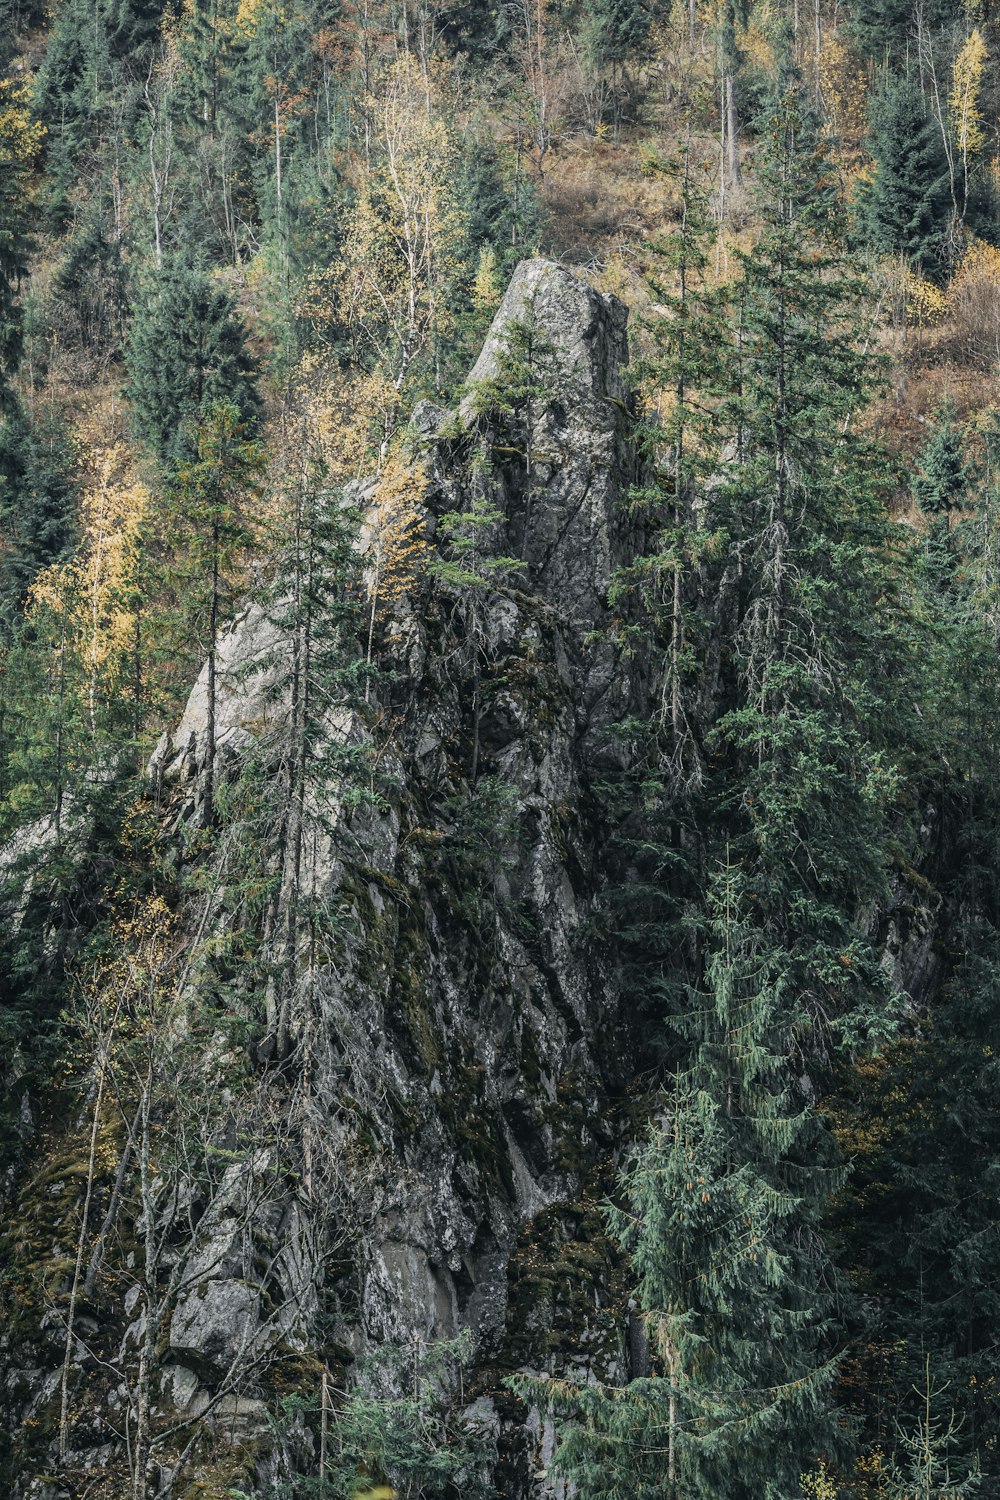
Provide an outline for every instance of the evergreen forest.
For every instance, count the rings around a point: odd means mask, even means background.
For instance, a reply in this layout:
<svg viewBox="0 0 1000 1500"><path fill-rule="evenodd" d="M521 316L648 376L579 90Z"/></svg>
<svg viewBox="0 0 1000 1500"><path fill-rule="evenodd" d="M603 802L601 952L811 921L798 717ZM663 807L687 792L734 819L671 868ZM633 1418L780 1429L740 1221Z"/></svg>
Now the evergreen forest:
<svg viewBox="0 0 1000 1500"><path fill-rule="evenodd" d="M35 1500L992 1500L1000 1495L1000 22L988 0L10 0L0 0L0 1495Z"/></svg>

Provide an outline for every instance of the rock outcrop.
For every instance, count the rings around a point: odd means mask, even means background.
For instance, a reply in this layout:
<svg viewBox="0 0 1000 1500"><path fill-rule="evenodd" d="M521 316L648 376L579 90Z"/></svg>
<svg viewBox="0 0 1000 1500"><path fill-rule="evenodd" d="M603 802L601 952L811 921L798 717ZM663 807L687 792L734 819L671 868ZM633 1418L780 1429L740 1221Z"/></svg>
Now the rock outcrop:
<svg viewBox="0 0 1000 1500"><path fill-rule="evenodd" d="M502 1376L518 1368L620 1371L628 1359L628 1327L591 1199L617 1142L613 1103L629 1077L630 1038L610 962L587 934L605 875L594 833L600 777L622 757L612 729L637 689L617 672L607 635L609 582L633 545L624 504L637 462L630 446L625 309L555 264L535 259L518 267L457 412L418 407L408 442L422 473L426 536L443 545L447 515L480 507L489 516L489 553L511 560L509 573L470 594L429 568L380 632L381 649L393 670L384 692L392 732L379 757L392 771L378 804L350 814L309 848L313 889L351 915L348 936L314 975L308 1025L310 1110L348 1178L356 1159L365 1203L331 1274L304 1193L271 1181L251 1219L230 1206L231 1180L203 1213L161 1344L160 1413L205 1410L240 1350L272 1344L305 1360L315 1345L321 1303L324 1347L349 1358L388 1341L434 1340L471 1328L478 1348L469 1392L500 1434L498 1492L510 1498L545 1492L542 1427L503 1391ZM219 647L216 760L231 775L276 707L274 663L281 655L280 629L256 606L235 622ZM207 722L204 673L177 729L163 738L152 764L167 839L198 815ZM7 1409L37 1425L52 1408L51 1350L7 1375ZM110 1404L70 1436L82 1470L100 1463L118 1423ZM293 1015L291 1054L258 1053L258 1087L285 1087L298 1066L306 1020ZM497 395L516 361L529 365L529 390L516 435ZM75 1350L74 1400L88 1401L88 1359L83 1343ZM70 1490L39 1487L18 1475L12 1494L61 1497ZM344 739L371 733L343 712L329 730ZM270 1268L267 1300L252 1270L266 1240ZM268 1447L252 1414L237 1426Z"/></svg>

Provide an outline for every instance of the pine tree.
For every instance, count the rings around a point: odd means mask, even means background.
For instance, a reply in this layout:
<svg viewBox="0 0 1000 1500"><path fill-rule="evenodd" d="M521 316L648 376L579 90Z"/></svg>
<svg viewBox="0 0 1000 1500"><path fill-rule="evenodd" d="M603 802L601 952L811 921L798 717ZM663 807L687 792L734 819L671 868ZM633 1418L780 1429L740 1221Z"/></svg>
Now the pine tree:
<svg viewBox="0 0 1000 1500"><path fill-rule="evenodd" d="M640 55L649 33L650 16L647 8L635 0L598 0L585 11L579 33L582 55L587 72L597 87L595 101L595 125L600 125L609 103L613 122L619 125L628 96L627 65L633 57Z"/></svg>
<svg viewBox="0 0 1000 1500"><path fill-rule="evenodd" d="M864 185L858 199L858 227L863 240L880 255L899 254L911 264L931 272L940 272L948 248L952 203L948 162L937 122L932 119L918 85L908 76L887 79L871 96L869 149L875 161L875 175Z"/></svg>
<svg viewBox="0 0 1000 1500"><path fill-rule="evenodd" d="M201 785L201 826L210 828L215 815L216 765L217 651L219 636L242 582L245 586L248 555L254 536L252 502L258 497L263 460L259 446L249 437L237 406L228 400L205 404L196 434L196 456L178 469L170 513L173 580L179 589L177 622L186 641L182 659L206 662L205 760Z"/></svg>
<svg viewBox="0 0 1000 1500"><path fill-rule="evenodd" d="M494 1493L489 1473L496 1460L496 1446L492 1435L460 1409L462 1373L472 1362L475 1348L467 1330L456 1339L432 1342L416 1339L411 1345L385 1344L358 1363L358 1384L350 1390L331 1425L325 1408L320 1411L321 1440L317 1478L294 1481L279 1493L290 1500L380 1500L391 1495L402 1500L445 1500L460 1492L464 1500L488 1500ZM301 1411L302 1403L292 1400L285 1407L289 1418ZM322 1400L328 1399L324 1379Z"/></svg>
<svg viewBox="0 0 1000 1500"><path fill-rule="evenodd" d="M714 232L706 192L694 179L689 141L680 162L656 162L656 171L675 180L682 202L678 230L657 246L657 267L649 282L658 311L648 330L653 349L639 369L646 392L644 412L636 430L649 482L631 493L630 504L649 538L649 546L615 579L615 602L620 605L634 596L638 608L623 610L622 644L652 646L664 689L657 731L670 768L667 783L673 801L684 782L694 786L701 777L693 702L695 657L690 633L698 634L688 596L698 565L707 562L722 539L708 519L708 499L718 474L715 438L721 397L729 386L728 320L731 314L731 288L708 285Z"/></svg>
<svg viewBox="0 0 1000 1500"><path fill-rule="evenodd" d="M997 1088L1000 883L997 860L996 728L1000 703L991 572L993 497L988 483L979 491L966 475L967 515L947 536L947 572L937 566L928 539L948 514L932 514L922 543L914 609L919 612L919 676L911 689L921 705L923 741L914 741L910 781L925 831L901 865L895 919L903 932L913 931L906 903L934 905L950 941L938 954L935 982L918 987L906 1031L881 1054L846 1067L830 1113L855 1166L833 1214L832 1229L843 1241L842 1263L864 1292L866 1315L856 1341L858 1407L869 1443L894 1443L899 1482L892 1495L951 1493L941 1477L949 1467L955 1493L969 1471L981 1468L985 1493L1000 1474L1000 1428L992 1374L997 1358L997 1287L989 1267L995 1262L1000 1225L996 1184L1000 1152L995 1113L988 1102ZM929 850L925 839L928 825L937 830Z"/></svg>
<svg viewBox="0 0 1000 1500"><path fill-rule="evenodd" d="M31 243L29 228L29 175L40 137L37 124L31 119L25 86L4 79L0 84L0 422L9 410L11 401L10 382L20 362L23 342L22 316L18 301L20 284L27 274Z"/></svg>
<svg viewBox="0 0 1000 1500"><path fill-rule="evenodd" d="M21 403L12 398L5 418L0 425L0 521L6 543L0 557L0 615L13 615L21 606L38 571L67 554L76 534L74 463L67 434L53 416L31 423Z"/></svg>
<svg viewBox="0 0 1000 1500"><path fill-rule="evenodd" d="M822 1126L790 1093L784 1053L790 977L773 964L740 908L745 896L735 867L722 868L713 893L705 992L690 994L682 1022L693 1053L662 1094L659 1117L624 1177L625 1205L610 1214L611 1232L627 1252L650 1347L652 1370L620 1391L576 1391L568 1403L556 1389L553 1404L582 1418L568 1433L554 1463L589 1500L756 1500L761 1496L798 1496L799 1477L813 1454L836 1452L840 1439L829 1396L837 1368L828 1339L835 1295L818 1232L820 1208L838 1178Z"/></svg>
<svg viewBox="0 0 1000 1500"><path fill-rule="evenodd" d="M338 937L338 918L326 899L319 870L323 851L345 834L344 821L375 796L361 717L371 673L364 654L365 614L356 539L358 518L327 479L322 462L303 433L290 456L293 468L277 509L282 531L277 561L260 604L277 633L277 646L255 665L270 678L275 720L258 735L232 802L258 818L253 834L278 868L261 918L268 968L265 984L267 1029L261 1050L284 1057L305 1032L308 1052L314 1007L312 991L320 966L318 953Z"/></svg>
<svg viewBox="0 0 1000 1500"><path fill-rule="evenodd" d="M852 432L851 419L871 387L871 364L858 340L855 312L861 293L843 260L835 183L826 149L790 89L775 101L769 125L769 157L762 166L764 231L753 253L743 257L736 330L736 389L727 410L736 454L719 489L718 513L742 559L729 700L710 733L710 743L726 754L726 766L714 792L728 819L727 837L746 860L770 939L796 956L802 1025L812 1002L830 1019L851 994L863 1005L866 986L855 968L864 949L851 931L858 904L875 897L885 881L881 833L893 782L883 757L893 752L899 717L884 694L883 664L894 649L889 634L890 610L899 586L885 484L865 440ZM883 992L871 959L864 965L872 999ZM847 984L831 984L830 963L853 971Z"/></svg>
<svg viewBox="0 0 1000 1500"><path fill-rule="evenodd" d="M928 1439L924 1398L929 1358L934 1383L948 1388L934 1404L933 1422L953 1425L947 1444L926 1457L960 1475L977 1463L992 1483L998 1478L998 1418L992 1384L998 1351L998 1293L992 1271L1000 1246L996 1185L1000 1149L992 1100L997 1086L997 1008L1000 950L992 920L965 925L960 936L968 954L923 1017L919 1033L890 1049L878 1063L866 1066L848 1088L842 1126L857 1143L855 1172L839 1207L837 1226L846 1239L846 1263L869 1297L870 1316L863 1337L884 1352L881 1379L868 1382L862 1408L869 1434L902 1429L901 1462L918 1458L922 1426Z"/></svg>
<svg viewBox="0 0 1000 1500"><path fill-rule="evenodd" d="M939 35L958 23L962 13L958 0L932 0L918 13L912 0L852 0L850 11L852 22L851 28L866 53L877 63L882 63L887 55L897 57L905 55L908 44L912 44L912 38L919 14L923 25L931 35Z"/></svg>
<svg viewBox="0 0 1000 1500"><path fill-rule="evenodd" d="M718 397L713 421L715 474L704 500L739 567L721 587L734 592L733 615L714 604L711 628L725 633L714 720L700 729L709 752L698 807L698 868L722 866L715 889L689 890L683 907L686 942L666 951L650 936L646 990L666 1000L672 1081L658 1101L659 1125L622 1185L624 1203L610 1221L630 1261L652 1348L654 1373L619 1390L549 1388L550 1403L569 1421L557 1467L594 1500L660 1495L793 1500L813 1456L833 1457L843 1437L834 1394L839 1307L838 1277L820 1231L822 1208L839 1174L836 1145L814 1109L830 1054L891 1031L893 994L857 914L886 890L885 852L899 716L883 695L894 558L883 493L872 479L874 456L849 429L870 378L857 335L858 290L843 265L835 183L826 149L791 77L768 106L761 177L763 229L752 254L743 255L729 336L728 389ZM691 959L696 952L693 980L679 996L663 972ZM659 864L664 887L677 859Z"/></svg>
<svg viewBox="0 0 1000 1500"><path fill-rule="evenodd" d="M969 479L968 468L963 454L964 440L954 401L948 399L939 407L931 435L918 456L912 486L914 497L927 515L939 516L957 507L963 499Z"/></svg>
<svg viewBox="0 0 1000 1500"><path fill-rule="evenodd" d="M129 391L139 432L168 467L194 455L193 427L213 403L226 402L235 407L240 425L253 427L259 404L256 388L257 363L246 348L245 331L230 295L213 283L208 273L178 258L153 277L136 312L125 357L130 377Z"/></svg>
<svg viewBox="0 0 1000 1500"><path fill-rule="evenodd" d="M917 459L912 485L914 497L928 520L923 540L922 558L927 584L935 592L945 591L953 587L958 558L952 524L953 514L964 500L971 476L963 454L964 434L957 420L954 404L949 398L939 409L932 433Z"/></svg>

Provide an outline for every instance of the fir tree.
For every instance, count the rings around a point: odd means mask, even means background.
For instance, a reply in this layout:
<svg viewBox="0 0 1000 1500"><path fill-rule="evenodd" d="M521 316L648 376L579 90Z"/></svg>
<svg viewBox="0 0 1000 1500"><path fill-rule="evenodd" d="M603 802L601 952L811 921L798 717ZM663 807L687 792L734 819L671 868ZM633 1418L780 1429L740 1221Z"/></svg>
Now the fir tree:
<svg viewBox="0 0 1000 1500"><path fill-rule="evenodd" d="M963 499L969 478L967 464L963 454L964 440L962 429L958 422L955 404L949 399L939 408L931 435L918 457L912 486L914 497L924 512L932 516L939 516L957 507Z"/></svg>
<svg viewBox="0 0 1000 1500"><path fill-rule="evenodd" d="M843 1439L834 1395L839 1281L820 1232L821 1210L838 1177L836 1144L813 1110L818 1080L832 1051L891 1030L892 991L857 917L885 888L885 843L892 779L884 763L899 727L881 705L893 557L883 494L871 481L873 457L849 429L870 377L855 331L858 292L842 264L836 191L827 153L791 79L768 107L766 153L761 164L763 234L740 268L725 389L715 398L715 473L703 499L738 562L733 617L715 606L713 628L726 632L717 707L703 733L710 757L698 803L699 863L723 865L717 891L689 892L685 905L686 946L648 945L648 992L666 999L673 1081L658 1103L662 1123L622 1186L626 1205L610 1219L630 1259L653 1350L654 1372L620 1390L550 1390L551 1403L571 1422L557 1466L589 1497L677 1494L743 1500L796 1496L812 1455L833 1455ZM685 995L673 995L661 972L696 948L697 962Z"/></svg>
<svg viewBox="0 0 1000 1500"><path fill-rule="evenodd" d="M214 820L216 781L217 652L219 636L242 582L253 537L252 501L259 495L262 455L258 445L249 437L237 406L227 400L206 405L196 432L196 456L178 470L171 512L174 585L179 586L178 622L188 639L185 654L190 662L193 644L196 663L206 662L205 763L203 767L201 821L207 829Z"/></svg>
<svg viewBox="0 0 1000 1500"><path fill-rule="evenodd" d="M661 1096L659 1118L625 1176L626 1205L610 1212L611 1231L628 1254L651 1353L652 1370L618 1391L576 1390L569 1401L556 1389L554 1408L577 1416L554 1463L591 1500L755 1500L798 1495L799 1477L813 1454L835 1452L841 1441L830 1398L837 1367L828 1341L836 1299L818 1229L821 1205L838 1178L822 1126L789 1092L784 1051L789 977L767 959L759 936L741 912L741 879L732 867L722 870L714 893L706 992L689 995L684 1021L693 1056Z"/></svg>
<svg viewBox="0 0 1000 1500"><path fill-rule="evenodd" d="M233 298L214 284L208 273L178 259L154 276L135 315L126 355L130 379L129 389L139 433L168 466L193 455L191 431L212 403L229 402L237 411L239 424L253 426L259 406L256 389L257 363L247 349L243 325L235 312Z"/></svg>
<svg viewBox="0 0 1000 1500"><path fill-rule="evenodd" d="M954 403L947 399L939 410L932 433L916 461L916 470L912 483L913 495L927 519L922 555L926 581L932 590L939 592L952 588L958 560L952 525L952 514L963 501L970 479L970 472L963 456L964 433L957 421Z"/></svg>
<svg viewBox="0 0 1000 1500"><path fill-rule="evenodd" d="M948 162L938 124L932 119L918 85L908 76L888 79L871 97L869 149L875 161L875 174L863 187L858 200L858 227L865 242L880 255L898 254L912 264L930 272L940 272L947 250L953 209Z"/></svg>
<svg viewBox="0 0 1000 1500"><path fill-rule="evenodd" d="M269 852L278 867L261 920L267 957L265 1052L284 1057L312 1023L320 949L338 936L338 919L325 899L318 867L319 851L345 836L345 825L364 804L376 800L361 712L371 675L361 648L364 612L359 559L354 545L357 517L326 479L321 461L312 455L303 437L293 461L298 471L284 490L279 512L285 526L275 569L260 602L277 633L278 646L254 666L270 677L275 720L258 736L235 796L247 812L256 804L255 839Z"/></svg>
<svg viewBox="0 0 1000 1500"><path fill-rule="evenodd" d="M18 296L21 283L26 276L32 246L29 219L29 176L38 141L38 131L30 116L25 88L5 79L0 84L0 423L9 409L12 398L10 383L19 365L23 344L22 316Z"/></svg>
<svg viewBox="0 0 1000 1500"><path fill-rule="evenodd" d="M67 435L53 416L32 425L22 405L12 398L5 421L0 422L0 521L6 542L0 557L0 614L12 614L22 606L32 582L41 569L69 553L76 533L73 463Z"/></svg>
<svg viewBox="0 0 1000 1500"><path fill-rule="evenodd" d="M850 9L853 31L866 53L880 64L887 55L897 57L904 54L917 26L921 23L931 35L939 35L954 25L962 13L957 0L929 0L927 6L918 11L912 0L853 0Z"/></svg>

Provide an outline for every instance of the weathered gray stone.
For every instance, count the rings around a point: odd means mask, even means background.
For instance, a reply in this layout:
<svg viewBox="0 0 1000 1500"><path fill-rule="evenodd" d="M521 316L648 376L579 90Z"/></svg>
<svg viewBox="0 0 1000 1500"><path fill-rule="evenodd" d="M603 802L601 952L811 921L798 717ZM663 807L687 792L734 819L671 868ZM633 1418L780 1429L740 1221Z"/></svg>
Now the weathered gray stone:
<svg viewBox="0 0 1000 1500"><path fill-rule="evenodd" d="M476 1333L483 1363L501 1361L511 1333L510 1261L523 1231L539 1214L578 1197L588 1173L614 1146L605 1103L628 1075L628 1039L610 971L583 936L603 879L587 823L584 789L614 752L606 731L633 691L615 675L609 646L596 643L608 620L607 587L631 545L621 504L635 473L622 364L627 356L624 308L557 265L534 259L518 268L457 413L421 404L409 437L428 474L425 535L431 547L447 546L441 516L483 499L501 514L487 542L496 555L524 560L524 568L474 598L428 572L420 593L401 601L376 647L396 674L384 692L383 805L360 810L334 804L305 854L304 878L322 901L354 911L355 930L313 976L308 1023L309 1107L321 1125L312 1155L328 1154L334 1203L318 1206L349 1223L350 1272L326 1290L327 1336L359 1355L385 1341L445 1338L468 1326ZM186 1288L169 1316L169 1354L158 1389L158 1411L197 1412L246 1349L303 1350L315 1330L327 1221L292 1183L261 1193L250 1224L240 1213L241 1173L265 1171L265 1161L234 1164L206 1204L178 1199L174 1260ZM216 762L223 775L287 709L276 689L284 642L264 611L251 606L219 640ZM207 676L201 673L177 729L162 738L151 764L167 831L199 815L207 747ZM539 349L538 387L517 444L483 396L513 318L532 321ZM243 1440L263 1430L258 1391L241 1389L215 1419ZM531 1434L522 1433L523 1471L509 1500L532 1494L540 1483ZM257 1088L285 1088L301 1062L293 1050L273 1076L261 1067ZM367 734L358 716L330 713L331 742ZM266 1246L267 1286L255 1281L253 1246ZM378 1169L352 1184L353 1162L366 1159ZM303 1043L304 1015L290 1016L291 1043ZM374 488L362 482L351 497L363 507ZM137 1347L132 1328L122 1358Z"/></svg>
<svg viewBox="0 0 1000 1500"><path fill-rule="evenodd" d="M169 1346L176 1358L208 1376L224 1376L249 1346L254 1337L259 1309L259 1295L244 1282L233 1279L216 1278L198 1284L181 1297L171 1317L169 1332Z"/></svg>

